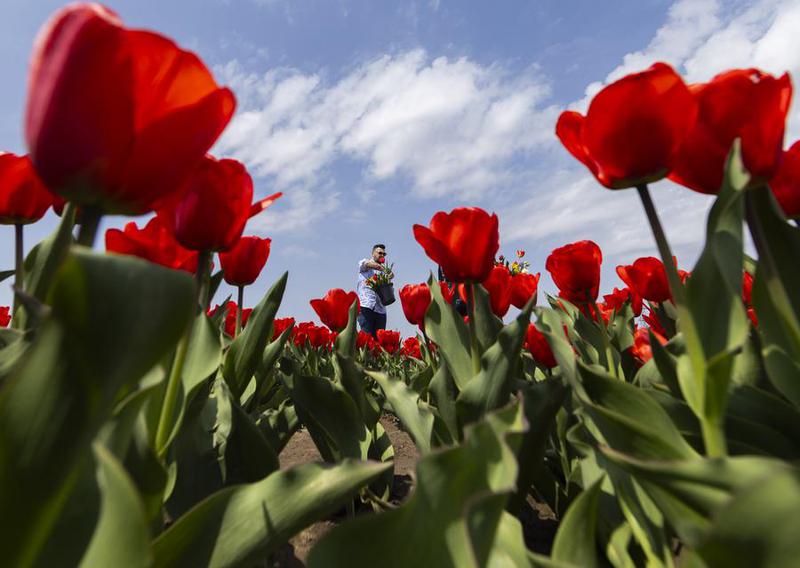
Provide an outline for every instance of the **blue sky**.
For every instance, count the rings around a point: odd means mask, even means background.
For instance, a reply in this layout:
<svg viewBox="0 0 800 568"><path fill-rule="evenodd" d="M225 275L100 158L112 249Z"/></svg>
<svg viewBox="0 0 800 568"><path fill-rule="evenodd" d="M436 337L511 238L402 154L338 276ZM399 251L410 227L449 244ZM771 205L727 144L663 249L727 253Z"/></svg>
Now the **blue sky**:
<svg viewBox="0 0 800 568"><path fill-rule="evenodd" d="M656 251L634 194L604 190L559 145L553 133L555 119L564 108L585 109L589 99L604 83L663 59L697 82L731 67L758 66L774 73L789 71L800 77L800 1L655 0L470 2L450 0L402 2L294 0L127 0L107 2L129 26L158 30L201 55L220 82L232 86L240 102L237 114L213 153L243 160L253 175L259 196L282 190L287 196L249 225L246 233L273 237L272 255L260 280L246 291L246 305L253 305L283 270L291 271L282 314L314 320L308 301L333 287L355 288L355 266L375 242L386 242L399 285L423 281L432 266L411 235L412 223L426 223L436 211L475 204L500 215L501 253L525 248L534 271L543 271L546 255L556 246L582 239L595 239L605 253L602 291L619 284L613 267ZM37 0L5 0L0 30L0 65L4 80L0 95L0 149L24 153L21 130L28 56L34 36L47 17L65 2ZM691 268L699 251L709 199L662 182L652 189L682 267ZM28 230L28 245L54 230L53 215ZM389 308L389 326L413 333L398 304ZM3 229L0 266L11 267L12 229ZM800 113L793 106L787 143L800 135ZM10 303L10 291L5 282L0 293L1 304ZM105 226L120 226L127 218L107 218ZM540 289L555 292L545 274Z"/></svg>

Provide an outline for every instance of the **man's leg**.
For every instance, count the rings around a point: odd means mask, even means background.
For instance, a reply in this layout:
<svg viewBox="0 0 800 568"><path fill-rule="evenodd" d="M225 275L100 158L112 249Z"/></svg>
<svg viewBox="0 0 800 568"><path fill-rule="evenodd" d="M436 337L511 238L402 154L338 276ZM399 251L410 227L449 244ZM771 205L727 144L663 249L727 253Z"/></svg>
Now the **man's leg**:
<svg viewBox="0 0 800 568"><path fill-rule="evenodd" d="M363 318L362 329L365 333L368 333L374 336L375 334L375 312L371 309L362 307L359 314L359 318Z"/></svg>
<svg viewBox="0 0 800 568"><path fill-rule="evenodd" d="M386 313L381 314L374 311L375 317L375 330L382 329L386 329L387 317Z"/></svg>

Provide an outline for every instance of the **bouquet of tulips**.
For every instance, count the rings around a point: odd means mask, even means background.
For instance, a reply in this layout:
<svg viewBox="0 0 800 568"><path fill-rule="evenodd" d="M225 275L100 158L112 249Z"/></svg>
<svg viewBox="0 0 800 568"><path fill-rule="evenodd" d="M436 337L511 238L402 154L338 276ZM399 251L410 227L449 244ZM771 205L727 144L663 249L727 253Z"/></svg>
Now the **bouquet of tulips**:
<svg viewBox="0 0 800 568"><path fill-rule="evenodd" d="M366 283L369 288L376 291L383 286L387 286L392 284L395 276L393 270L393 264L389 264L384 270L376 272L375 274L368 279Z"/></svg>

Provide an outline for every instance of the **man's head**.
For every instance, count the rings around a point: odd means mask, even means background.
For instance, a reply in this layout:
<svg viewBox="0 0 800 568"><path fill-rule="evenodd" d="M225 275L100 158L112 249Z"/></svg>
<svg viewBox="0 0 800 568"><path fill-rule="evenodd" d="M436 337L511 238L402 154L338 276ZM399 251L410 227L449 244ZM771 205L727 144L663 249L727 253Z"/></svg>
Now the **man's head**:
<svg viewBox="0 0 800 568"><path fill-rule="evenodd" d="M372 257L374 261L382 263L385 259L386 254L385 245L380 243L374 245L372 249Z"/></svg>

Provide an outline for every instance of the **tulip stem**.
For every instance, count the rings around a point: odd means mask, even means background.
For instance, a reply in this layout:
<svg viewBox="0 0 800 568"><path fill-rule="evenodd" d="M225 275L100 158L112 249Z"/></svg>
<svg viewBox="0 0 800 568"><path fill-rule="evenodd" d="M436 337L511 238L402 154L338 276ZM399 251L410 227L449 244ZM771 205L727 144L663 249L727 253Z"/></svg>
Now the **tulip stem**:
<svg viewBox="0 0 800 568"><path fill-rule="evenodd" d="M165 457L168 447L167 448L173 425L173 417L182 379L182 375L194 326L196 315L189 324L178 345L170 372L158 422L155 441L157 455L161 458ZM196 281L195 292L195 304L199 312L203 312L200 303L204 291L203 289L210 266L210 252L200 250L195 277Z"/></svg>
<svg viewBox="0 0 800 568"><path fill-rule="evenodd" d="M673 256L668 242L650 194L647 185L638 185L637 189L654 236L664 266L668 281L673 297L678 305L686 305L685 291L680 279L678 272L673 260Z"/></svg>
<svg viewBox="0 0 800 568"><path fill-rule="evenodd" d="M242 318L242 309L244 298L244 286L240 285L239 284L238 289L236 321L234 332L234 340L239 333L241 328Z"/></svg>
<svg viewBox="0 0 800 568"><path fill-rule="evenodd" d="M468 291L468 323L471 341L471 352L473 367L473 374L478 375L481 370L481 357L475 322L475 283L470 281L467 287Z"/></svg>
<svg viewBox="0 0 800 568"><path fill-rule="evenodd" d="M654 236L662 260L678 315L678 325L684 337L690 363L694 393L685 391L690 388L681 381L681 385L686 400L696 402L690 405L700 422L706 454L710 457L721 457L727 455L727 448L724 430L721 424L711 422L703 411L707 387L706 359L699 333L688 305L685 287L682 283L670 248L648 189L647 185L638 185L637 189Z"/></svg>
<svg viewBox="0 0 800 568"><path fill-rule="evenodd" d="M83 208L81 211L81 221L77 239L77 244L91 248L93 248L102 215L101 210L96 208Z"/></svg>
<svg viewBox="0 0 800 568"><path fill-rule="evenodd" d="M21 291L24 287L24 262L23 249L24 225L17 222L15 225L15 276L14 287L15 291L13 299L12 317L16 315L20 305L16 291Z"/></svg>

